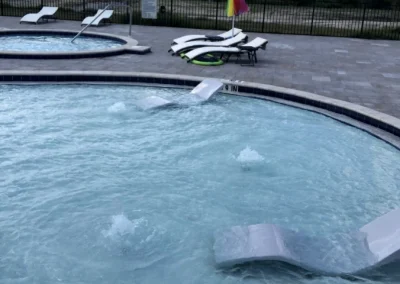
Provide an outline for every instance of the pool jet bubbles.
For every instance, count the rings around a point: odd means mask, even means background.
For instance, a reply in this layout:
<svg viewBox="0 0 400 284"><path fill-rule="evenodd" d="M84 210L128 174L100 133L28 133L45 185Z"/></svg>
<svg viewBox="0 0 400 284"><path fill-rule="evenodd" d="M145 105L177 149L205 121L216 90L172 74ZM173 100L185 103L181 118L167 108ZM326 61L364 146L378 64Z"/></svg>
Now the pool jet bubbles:
<svg viewBox="0 0 400 284"><path fill-rule="evenodd" d="M241 166L244 171L248 171L252 168L251 167L264 161L265 160L263 156L261 155L256 151L247 146L247 147L240 152L236 159L241 165Z"/></svg>

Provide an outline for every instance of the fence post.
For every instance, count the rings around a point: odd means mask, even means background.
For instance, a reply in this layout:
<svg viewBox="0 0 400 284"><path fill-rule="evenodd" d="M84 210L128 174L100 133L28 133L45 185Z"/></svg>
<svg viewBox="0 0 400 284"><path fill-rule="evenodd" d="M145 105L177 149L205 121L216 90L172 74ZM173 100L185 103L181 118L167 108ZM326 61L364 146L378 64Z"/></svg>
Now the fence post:
<svg viewBox="0 0 400 284"><path fill-rule="evenodd" d="M363 14L361 26L361 36L363 33L364 26L366 11L366 6L367 6L365 2L363 2L364 7L363 12Z"/></svg>
<svg viewBox="0 0 400 284"><path fill-rule="evenodd" d="M312 35L313 31L314 13L315 15L316 1L318 0L314 0L313 5L312 15L311 24L310 31L310 35Z"/></svg>
<svg viewBox="0 0 400 284"><path fill-rule="evenodd" d="M265 16L266 12L266 4L267 0L264 0L263 14L262 27L262 33L264 33Z"/></svg>
<svg viewBox="0 0 400 284"><path fill-rule="evenodd" d="M43 7L43 0L41 0L41 7Z"/></svg>
<svg viewBox="0 0 400 284"><path fill-rule="evenodd" d="M3 16L4 16L3 13L3 0L0 0L0 7L1 11L0 15Z"/></svg>
<svg viewBox="0 0 400 284"><path fill-rule="evenodd" d="M81 0L84 2L82 3L83 9L83 20L86 16L86 1L85 0Z"/></svg>
<svg viewBox="0 0 400 284"><path fill-rule="evenodd" d="M218 16L219 4L219 0L216 0L217 4L216 7L216 11L215 26L215 30L219 29L218 28Z"/></svg>
<svg viewBox="0 0 400 284"><path fill-rule="evenodd" d="M173 20L172 22L173 12L173 0L171 0L170 9L170 26L173 26Z"/></svg>
<svg viewBox="0 0 400 284"><path fill-rule="evenodd" d="M130 14L129 1L126 1L126 16L125 16L127 20L126 21L129 25L130 18ZM125 21L124 22L125 24Z"/></svg>

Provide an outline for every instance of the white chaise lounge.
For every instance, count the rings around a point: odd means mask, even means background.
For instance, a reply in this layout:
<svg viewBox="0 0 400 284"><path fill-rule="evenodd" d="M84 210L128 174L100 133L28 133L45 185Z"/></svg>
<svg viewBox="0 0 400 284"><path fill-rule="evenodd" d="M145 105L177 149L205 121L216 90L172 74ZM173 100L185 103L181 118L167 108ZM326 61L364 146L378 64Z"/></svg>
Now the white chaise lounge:
<svg viewBox="0 0 400 284"><path fill-rule="evenodd" d="M192 50L199 47L204 47L208 46L217 47L226 47L235 46L241 43L246 42L248 37L245 33L240 33L235 36L236 37L231 38L221 41L216 42L202 41L192 41L175 45L171 46L170 50L168 52L172 51L172 55L179 54L183 52Z"/></svg>
<svg viewBox="0 0 400 284"><path fill-rule="evenodd" d="M184 36L174 39L171 45L185 43L185 42L202 40L207 41L221 41L232 37L237 35L238 34L243 31L241 29L233 28L233 29L215 36L211 35L188 35Z"/></svg>
<svg viewBox="0 0 400 284"><path fill-rule="evenodd" d="M187 59L187 62L190 62L200 56L206 54L220 54L222 59L223 55L227 55L226 60L227 62L231 56L236 55L238 59L241 54L247 54L251 65L253 65L258 62L256 53L260 48L265 50L268 43L268 40L258 37L245 44L236 46L235 47L215 46L211 47L209 46L193 49L193 50L185 54L184 58Z"/></svg>
<svg viewBox="0 0 400 284"><path fill-rule="evenodd" d="M209 100L217 93L223 88L223 84L220 80L208 78L198 84L190 93L190 99L195 99L190 102L200 103L198 102L205 102ZM173 102L157 96L150 96L136 101L136 105L141 109L146 111L156 109L167 107L175 107L184 106L186 103L182 103L182 99L179 103L177 102Z"/></svg>
<svg viewBox="0 0 400 284"><path fill-rule="evenodd" d="M31 13L27 14L21 18L20 23L20 24L24 22L27 23L32 23L36 24L40 21L44 21L48 22L49 18L50 19L56 20L55 13L57 12L58 8L59 7L49 7L45 6L37 13Z"/></svg>
<svg viewBox="0 0 400 284"><path fill-rule="evenodd" d="M112 16L114 11L112 10L106 10L102 13L102 11L104 10L100 9L99 9L95 15L87 17L82 21L81 26L84 25L89 25L97 16L97 19L90 25L93 26L99 26L101 22L102 23L110 23L110 19ZM102 14L99 17L99 15L101 12Z"/></svg>
<svg viewBox="0 0 400 284"><path fill-rule="evenodd" d="M145 110L156 109L164 107L173 106L177 105L175 103L157 96L151 96L144 98L137 101L136 100L136 104L140 109Z"/></svg>
<svg viewBox="0 0 400 284"><path fill-rule="evenodd" d="M400 260L400 209L395 209L378 218L352 233L332 235L326 238L308 236L304 234L271 224L261 224L246 226L237 226L221 233L216 233L216 240L214 246L216 264L221 267L225 267L255 261L282 261L320 274L336 276L353 275Z"/></svg>

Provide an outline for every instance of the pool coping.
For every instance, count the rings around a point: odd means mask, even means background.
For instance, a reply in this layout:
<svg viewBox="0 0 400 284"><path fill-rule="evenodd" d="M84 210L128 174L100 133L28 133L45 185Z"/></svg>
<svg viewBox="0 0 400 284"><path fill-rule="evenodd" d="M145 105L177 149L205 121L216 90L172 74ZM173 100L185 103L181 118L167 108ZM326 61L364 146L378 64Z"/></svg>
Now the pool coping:
<svg viewBox="0 0 400 284"><path fill-rule="evenodd" d="M221 92L234 95L238 95L274 101L285 104L318 112L332 117L366 131L387 142L400 149L400 120L394 117L375 110L348 102L326 97L308 92L265 84L255 83L235 80L220 79L224 85ZM201 77L185 75L156 73L134 72L96 71L36 71L0 70L0 83L110 83L165 86L184 88L194 87L207 77Z"/></svg>
<svg viewBox="0 0 400 284"><path fill-rule="evenodd" d="M123 43L121 46L111 48L91 50L73 51L51 52L41 52L29 51L25 52L17 51L0 51L0 58L31 59L68 59L85 58L102 57L119 55L127 53L142 54L150 52L150 47L146 47L138 46L138 41L132 38L123 36L105 33L91 32L83 32L82 36L97 38L109 39ZM37 34L38 35L69 35L74 36L79 32L70 30L60 29L45 30L41 29L8 29L6 30L0 30L0 36L15 35Z"/></svg>

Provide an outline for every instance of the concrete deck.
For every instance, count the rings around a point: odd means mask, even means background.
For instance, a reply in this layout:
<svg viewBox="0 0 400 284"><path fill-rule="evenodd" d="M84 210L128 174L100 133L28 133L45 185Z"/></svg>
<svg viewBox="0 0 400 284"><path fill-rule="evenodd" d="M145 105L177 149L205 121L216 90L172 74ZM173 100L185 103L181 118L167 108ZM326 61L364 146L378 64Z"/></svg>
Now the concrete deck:
<svg viewBox="0 0 400 284"><path fill-rule="evenodd" d="M257 36L266 37L269 41L266 51L260 50L258 54L259 63L254 67L241 66L237 64L231 63L216 67L205 67L188 64L183 60L167 53L172 39L188 34L215 34L221 31L182 29L166 27L133 26L132 37L139 41L139 45L150 45L153 52L147 55L133 55L127 54L113 57L89 59L63 60L40 60L0 59L0 70L100 70L169 73L249 81L269 84L312 92L325 96L356 103L385 113L400 118L400 41L367 40L344 38L302 36L248 33L250 40ZM32 28L80 30L80 22L60 21L39 25L19 24L19 18L9 17L0 17L0 28ZM128 35L128 25L112 25L103 27L92 27L87 30L123 35Z"/></svg>

